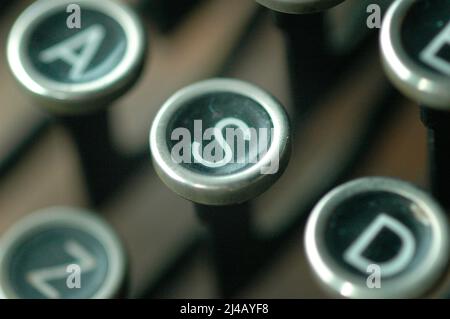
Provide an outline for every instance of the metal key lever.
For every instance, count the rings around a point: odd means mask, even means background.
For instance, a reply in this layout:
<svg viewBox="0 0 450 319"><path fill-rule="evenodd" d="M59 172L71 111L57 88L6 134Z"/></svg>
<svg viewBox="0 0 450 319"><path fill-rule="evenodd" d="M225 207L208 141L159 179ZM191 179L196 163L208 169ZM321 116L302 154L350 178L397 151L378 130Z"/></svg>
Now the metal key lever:
<svg viewBox="0 0 450 319"><path fill-rule="evenodd" d="M184 17L196 6L200 4L203 0L140 0L139 4L138 6L143 10L147 11L149 16L155 21L158 27L161 31L166 33L170 32L175 29Z"/></svg>
<svg viewBox="0 0 450 319"><path fill-rule="evenodd" d="M275 23L283 33L285 39L289 68L290 84L295 108L297 112L296 116L300 119L304 118L318 99L322 97L325 90L335 81L338 74L339 62L328 46L324 11L342 2L344 0L326 1L320 0L308 1L296 0L292 1L278 0L258 0L258 2L273 11Z"/></svg>
<svg viewBox="0 0 450 319"><path fill-rule="evenodd" d="M426 107L421 107L421 117L422 121L428 130L428 142L429 170L432 194L435 196L444 207L449 208L450 206L450 198L448 189L450 186L450 170L447 165L450 161L450 112L431 109Z"/></svg>
<svg viewBox="0 0 450 319"><path fill-rule="evenodd" d="M291 14L275 13L274 18L277 25L283 32L287 49L287 58L289 69L290 85L297 118L302 119L307 116L312 106L323 96L323 92L329 88L336 79L338 66L336 58L328 51L325 39L324 13L318 13L307 14L299 16Z"/></svg>
<svg viewBox="0 0 450 319"><path fill-rule="evenodd" d="M109 112L104 111L100 111L88 115L73 117L60 117L58 120L69 132L75 144L88 190L90 201L93 205L97 206L113 195L127 178L140 167L144 165L145 161L148 157L148 153L126 155L119 152L113 147L114 143L111 139L110 132Z"/></svg>
<svg viewBox="0 0 450 319"><path fill-rule="evenodd" d="M195 208L197 215L209 230L209 245L212 251L213 263L217 273L217 283L220 288L220 292L223 297L232 297L241 287L247 283L249 279L249 275L256 261L255 255L256 241L251 226L251 218L250 203L246 203L241 205L225 206L219 207L200 205L196 204Z"/></svg>

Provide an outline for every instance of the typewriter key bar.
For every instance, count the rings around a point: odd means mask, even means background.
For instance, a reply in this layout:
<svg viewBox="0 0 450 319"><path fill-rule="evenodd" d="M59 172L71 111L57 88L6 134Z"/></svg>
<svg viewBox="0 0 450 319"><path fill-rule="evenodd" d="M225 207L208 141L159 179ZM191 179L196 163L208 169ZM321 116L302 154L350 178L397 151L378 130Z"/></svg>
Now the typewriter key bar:
<svg viewBox="0 0 450 319"><path fill-rule="evenodd" d="M135 161L119 154L112 143L109 135L108 108L111 103L124 94L134 85L142 71L146 56L147 42L144 30L137 16L129 7L114 0L94 1L83 0L77 2L82 11L82 23L78 27L67 12L67 7L73 3L69 0L39 0L27 8L16 21L9 35L7 47L7 57L10 68L17 81L39 106L56 116L72 135L80 156L92 202L97 205L116 187L131 168L135 166Z"/></svg>
<svg viewBox="0 0 450 319"><path fill-rule="evenodd" d="M122 298L126 297L127 281L127 263L126 254L120 240L113 229L93 213L79 209L64 207L53 207L34 212L20 221L11 228L1 237L0 266L0 297L8 299L101 299Z"/></svg>
<svg viewBox="0 0 450 319"><path fill-rule="evenodd" d="M449 2L444 0L422 0L418 1L408 0L394 2L386 14L381 33L381 51L384 67L388 76L397 88L408 97L420 103L422 120L428 130L429 158L432 191L434 195L447 210L450 206L450 171L448 167L450 156L450 62L448 51L448 45L450 41L450 27Z"/></svg>
<svg viewBox="0 0 450 319"><path fill-rule="evenodd" d="M377 177L354 180L336 188L323 197L313 210L306 227L304 242L307 256L314 273L325 288L334 295L350 298L410 298L423 297L436 285L445 273L449 259L449 228L445 213L439 204L425 192L408 183L394 179Z"/></svg>
<svg viewBox="0 0 450 319"><path fill-rule="evenodd" d="M259 249L251 223L252 214L250 200L264 192L274 184L286 168L290 153L291 134L288 118L282 106L270 95L254 85L234 79L213 79L194 84L178 91L163 105L155 118L150 131L150 149L157 174L170 189L181 196L195 203L198 216L209 228L220 293L226 297L232 296L235 291L245 283L247 275L258 261L256 255Z"/></svg>
<svg viewBox="0 0 450 319"><path fill-rule="evenodd" d="M296 115L300 120L311 110L311 106L322 96L335 77L338 64L335 60L328 46L325 19L325 11L341 3L346 0L257 0L258 3L274 11L275 20L277 25L282 31L285 38L290 76L290 83L295 109L297 113Z"/></svg>
<svg viewBox="0 0 450 319"><path fill-rule="evenodd" d="M159 30L167 33L173 31L179 24L187 14L198 5L205 0L139 0L139 4L138 6L148 14L156 24Z"/></svg>

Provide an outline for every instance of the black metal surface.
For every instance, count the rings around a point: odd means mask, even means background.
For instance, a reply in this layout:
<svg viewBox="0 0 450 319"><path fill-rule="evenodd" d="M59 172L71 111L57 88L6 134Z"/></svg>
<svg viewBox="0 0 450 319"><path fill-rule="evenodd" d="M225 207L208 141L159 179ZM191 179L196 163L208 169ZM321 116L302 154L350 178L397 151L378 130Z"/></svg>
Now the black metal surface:
<svg viewBox="0 0 450 319"><path fill-rule="evenodd" d="M335 57L327 50L326 29L324 19L324 13L306 14L302 15L278 13L273 14L276 25L283 33L285 40L291 90L297 117L302 118L311 108L324 94L335 78L338 65Z"/></svg>
<svg viewBox="0 0 450 319"><path fill-rule="evenodd" d="M161 32L165 33L169 33L175 29L193 9L200 4L203 0L142 0L139 5L141 10L147 15L154 21Z"/></svg>
<svg viewBox="0 0 450 319"><path fill-rule="evenodd" d="M108 114L105 110L89 115L65 117L61 118L61 122L70 133L77 149L79 158L81 163L88 192L92 205L98 206L115 193L123 184L127 177L146 161L148 154L145 152L133 156L129 156L119 153L115 147L110 135L110 124L108 120Z"/></svg>
<svg viewBox="0 0 450 319"><path fill-rule="evenodd" d="M34 145L42 138L51 126L51 121L47 118L43 119L43 120L36 123L35 126L30 127L22 139L20 139L18 143L14 145L10 152L4 158L0 159L0 178L2 178L12 171L31 150Z"/></svg>
<svg viewBox="0 0 450 319"><path fill-rule="evenodd" d="M251 204L248 202L243 204L230 206L215 206L195 205L196 211L198 216L208 228L209 232L208 242L210 247L217 276L217 282L222 297L231 297L242 285L246 281L248 276L256 261L255 255L255 240L251 224Z"/></svg>
<svg viewBox="0 0 450 319"><path fill-rule="evenodd" d="M449 165L450 161L450 112L437 110L426 107L421 107L421 119L428 130L429 172L432 193L441 204L446 208L450 208L450 169Z"/></svg>

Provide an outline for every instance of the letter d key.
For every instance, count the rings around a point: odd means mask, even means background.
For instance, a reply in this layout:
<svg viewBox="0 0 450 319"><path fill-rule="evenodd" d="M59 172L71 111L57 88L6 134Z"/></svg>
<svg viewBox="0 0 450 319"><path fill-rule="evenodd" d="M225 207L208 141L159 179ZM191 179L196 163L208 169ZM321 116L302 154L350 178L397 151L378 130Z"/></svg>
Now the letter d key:
<svg viewBox="0 0 450 319"><path fill-rule="evenodd" d="M363 178L345 184L336 188L326 195L315 207L308 221L305 236L305 246L308 259L313 270L323 285L337 295L350 298L402 298L421 297L427 294L435 285L444 272L449 259L448 244L448 225L442 209L428 194L405 182L387 178Z"/></svg>

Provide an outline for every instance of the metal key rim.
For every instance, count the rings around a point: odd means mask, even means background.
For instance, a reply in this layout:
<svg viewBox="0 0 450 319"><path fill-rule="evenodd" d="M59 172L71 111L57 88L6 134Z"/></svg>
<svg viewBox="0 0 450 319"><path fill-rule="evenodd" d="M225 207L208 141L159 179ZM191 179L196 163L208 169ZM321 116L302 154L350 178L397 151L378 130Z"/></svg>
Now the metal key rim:
<svg viewBox="0 0 450 319"><path fill-rule="evenodd" d="M150 131L149 142L155 169L160 177L166 184L170 188L182 197L197 203L209 205L226 205L242 203L258 195L270 187L273 183L283 172L287 164L290 153L290 127L286 112L275 98L258 87L243 81L231 79L212 79L193 84L178 91L170 98L166 102L159 111L154 120ZM265 109L272 121L274 132L270 148L258 162L243 171L225 176L207 176L190 171L173 161L166 142L166 129L172 117L181 105L197 97L216 92L228 92L243 95L254 100ZM270 163L279 155L279 170L275 174L267 175L261 174L261 169Z"/></svg>
<svg viewBox="0 0 450 319"><path fill-rule="evenodd" d="M73 228L79 229L84 232L88 232L98 240L103 245L108 257L108 271L104 283L92 299L107 299L116 298L121 289L126 278L127 262L125 250L120 240L110 226L91 212L85 210L66 207L52 207L45 209L39 210L29 215L10 228L0 239L1 246L0 253L0 298L5 299L14 299L21 298L16 293L10 281L6 272L9 268L4 265L8 263L11 256L11 251L21 239L41 228L48 228L52 226L67 226Z"/></svg>
<svg viewBox="0 0 450 319"><path fill-rule="evenodd" d="M76 84L68 83L61 83L50 79L36 70L32 65L26 52L26 44L34 26L38 25L44 18L74 2L70 0L40 0L29 6L19 17L14 24L9 35L7 43L7 57L11 72L20 84L31 94L42 101L44 106L57 113L85 113L104 106L123 93L138 75L143 67L146 49L146 37L138 16L125 5L115 0L90 1L86 0L76 1L80 6L101 12L111 17L119 23L127 37L127 50L123 59L112 71L99 79L85 83Z"/></svg>
<svg viewBox="0 0 450 319"><path fill-rule="evenodd" d="M329 9L345 1L346 0L255 0L260 4L272 10L284 13L293 14L303 14L319 12L324 10Z"/></svg>
<svg viewBox="0 0 450 319"><path fill-rule="evenodd" d="M307 223L304 239L306 253L310 264L315 274L324 286L333 292L348 298L411 298L418 297L425 293L435 285L437 280L443 275L449 260L449 231L448 222L442 209L428 194L408 183L390 178L369 177L355 180L342 185L329 192L315 207ZM327 251L323 234L324 229L329 217L337 206L345 200L357 194L375 191L384 191L394 193L410 200L418 205L427 216L431 224L433 237L432 241L433 245L417 270L382 283L381 288L377 289L369 289L359 277L342 268Z"/></svg>
<svg viewBox="0 0 450 319"><path fill-rule="evenodd" d="M402 45L401 34L401 30L403 22L411 6L418 2L415 0L396 0L390 7L385 16L380 34L380 43L382 62L387 75L397 88L410 98L427 106L441 110L449 110L450 104L450 79L435 72L430 71L414 62L405 51Z"/></svg>

